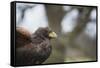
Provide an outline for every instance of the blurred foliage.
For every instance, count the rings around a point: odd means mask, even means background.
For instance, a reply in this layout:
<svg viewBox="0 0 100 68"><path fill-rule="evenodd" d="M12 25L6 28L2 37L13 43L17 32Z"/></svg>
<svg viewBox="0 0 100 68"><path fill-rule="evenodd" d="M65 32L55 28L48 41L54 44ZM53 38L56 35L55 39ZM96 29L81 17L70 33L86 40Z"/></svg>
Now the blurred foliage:
<svg viewBox="0 0 100 68"><path fill-rule="evenodd" d="M82 45L80 45L75 42L78 36L82 33L88 22L89 21L91 12L94 8L92 7L82 7L74 6L73 9L77 9L79 12L78 19L77 17L77 22L76 22L77 24L73 30L73 31L66 35L67 34L63 35L61 33L61 22L64 16L65 12L62 8L63 8L62 6L50 5L46 5L46 9L49 23L50 27L58 33L58 35L60 35L58 39L57 40L52 42L53 46L53 51L50 57L45 63L51 63L66 62L72 62L87 61L91 61L96 60L96 44L94 45L89 45L88 42L86 46ZM66 13L68 13L67 11ZM81 47L82 46L84 47Z"/></svg>

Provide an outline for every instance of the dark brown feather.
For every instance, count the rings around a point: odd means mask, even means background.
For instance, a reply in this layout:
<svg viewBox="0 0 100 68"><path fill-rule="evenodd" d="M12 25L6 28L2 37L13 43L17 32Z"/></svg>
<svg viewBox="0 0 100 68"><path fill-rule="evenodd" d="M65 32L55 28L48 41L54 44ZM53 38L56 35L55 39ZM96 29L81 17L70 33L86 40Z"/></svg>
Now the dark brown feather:
<svg viewBox="0 0 100 68"><path fill-rule="evenodd" d="M30 39L31 33L27 30L26 29L21 27L17 27L16 30L16 49L17 47L21 47L24 46L26 44L30 43L31 40Z"/></svg>

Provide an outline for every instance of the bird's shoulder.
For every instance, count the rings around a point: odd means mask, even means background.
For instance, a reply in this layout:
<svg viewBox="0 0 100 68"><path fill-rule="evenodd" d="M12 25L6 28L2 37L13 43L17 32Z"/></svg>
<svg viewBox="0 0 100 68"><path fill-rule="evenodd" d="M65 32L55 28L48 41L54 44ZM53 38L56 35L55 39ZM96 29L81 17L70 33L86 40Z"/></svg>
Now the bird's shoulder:
<svg viewBox="0 0 100 68"><path fill-rule="evenodd" d="M31 34L29 31L24 28L20 27L17 27L16 30L16 47L19 48L17 47L22 47L27 44L31 42L30 38Z"/></svg>

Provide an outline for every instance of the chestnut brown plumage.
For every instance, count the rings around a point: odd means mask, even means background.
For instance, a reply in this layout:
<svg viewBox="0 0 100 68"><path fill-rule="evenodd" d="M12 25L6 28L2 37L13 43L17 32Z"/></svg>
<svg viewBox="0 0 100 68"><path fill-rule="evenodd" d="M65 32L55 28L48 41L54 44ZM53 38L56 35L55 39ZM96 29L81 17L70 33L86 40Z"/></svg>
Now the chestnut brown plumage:
<svg viewBox="0 0 100 68"><path fill-rule="evenodd" d="M16 30L16 65L20 65L20 66L24 65L28 65L41 64L49 57L52 49L52 47L50 43L50 40L55 37L57 37L55 33L51 31L48 27L44 28L40 27L42 28L37 29L35 33L33 34L29 32L29 31L24 28L20 27L17 27Z"/></svg>

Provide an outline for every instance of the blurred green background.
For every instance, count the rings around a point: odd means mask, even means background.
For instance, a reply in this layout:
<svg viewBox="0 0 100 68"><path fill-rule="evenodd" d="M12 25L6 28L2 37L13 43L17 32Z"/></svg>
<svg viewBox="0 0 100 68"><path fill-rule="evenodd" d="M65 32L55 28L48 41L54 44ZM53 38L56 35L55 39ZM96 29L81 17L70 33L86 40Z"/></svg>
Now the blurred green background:
<svg viewBox="0 0 100 68"><path fill-rule="evenodd" d="M49 27L58 34L58 38L56 39L51 40L52 48L52 52L50 56L43 64L48 63L55 63L68 62L72 62L89 61L95 61L97 59L96 56L97 37L96 29L97 21L96 23L97 15L97 7L81 6L62 5L52 5L48 4L48 5L41 4L37 4L21 3L17 3L16 6L16 26L19 26L27 28L30 32L34 33L39 27Z"/></svg>

